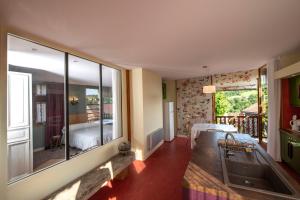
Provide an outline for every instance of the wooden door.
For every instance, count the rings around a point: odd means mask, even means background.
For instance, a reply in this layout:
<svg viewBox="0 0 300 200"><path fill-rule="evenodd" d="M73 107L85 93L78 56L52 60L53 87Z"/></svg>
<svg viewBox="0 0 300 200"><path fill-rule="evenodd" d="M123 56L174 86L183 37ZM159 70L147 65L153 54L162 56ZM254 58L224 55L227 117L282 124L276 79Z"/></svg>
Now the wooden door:
<svg viewBox="0 0 300 200"><path fill-rule="evenodd" d="M32 102L31 91L32 87L31 78L31 74L15 72L9 72L8 75L8 127L7 137L8 153L8 177L9 181L13 180L19 177L27 174L32 172L33 165L32 160L33 155L32 152L32 117L31 110L32 106L31 100Z"/></svg>

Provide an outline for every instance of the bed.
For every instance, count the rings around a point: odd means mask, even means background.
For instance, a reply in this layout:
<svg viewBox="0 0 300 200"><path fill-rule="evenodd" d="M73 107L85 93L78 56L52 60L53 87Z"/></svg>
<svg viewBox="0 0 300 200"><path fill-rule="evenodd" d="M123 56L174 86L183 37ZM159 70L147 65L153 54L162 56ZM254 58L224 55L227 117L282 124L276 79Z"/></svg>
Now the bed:
<svg viewBox="0 0 300 200"><path fill-rule="evenodd" d="M95 121L93 122L81 123L77 124L73 124L69 126L69 146L75 148L83 150L86 150L92 147L101 145L100 128L100 121ZM105 144L106 139L107 140L111 140L112 134L111 126L107 126L113 124L113 121L110 119L104 119L103 122L103 127L104 131L103 138ZM62 131L63 135L63 139L65 134L65 129L64 127Z"/></svg>

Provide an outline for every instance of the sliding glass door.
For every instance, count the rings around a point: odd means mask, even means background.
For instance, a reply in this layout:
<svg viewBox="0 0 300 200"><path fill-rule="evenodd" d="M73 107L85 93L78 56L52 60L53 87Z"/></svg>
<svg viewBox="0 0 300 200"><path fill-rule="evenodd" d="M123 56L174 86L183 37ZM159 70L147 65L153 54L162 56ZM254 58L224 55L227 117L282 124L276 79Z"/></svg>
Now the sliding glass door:
<svg viewBox="0 0 300 200"><path fill-rule="evenodd" d="M259 141L267 143L268 131L268 93L267 72L267 68L268 67L264 66L260 68L259 69L259 77L258 84L259 90L258 88L259 99L258 97L259 105Z"/></svg>

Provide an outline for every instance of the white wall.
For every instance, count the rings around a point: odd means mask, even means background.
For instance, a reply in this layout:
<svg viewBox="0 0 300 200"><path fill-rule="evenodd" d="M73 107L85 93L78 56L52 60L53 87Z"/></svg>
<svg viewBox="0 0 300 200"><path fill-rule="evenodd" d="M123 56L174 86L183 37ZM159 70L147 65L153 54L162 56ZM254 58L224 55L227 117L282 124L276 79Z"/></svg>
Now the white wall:
<svg viewBox="0 0 300 200"><path fill-rule="evenodd" d="M144 160L149 156L150 152L147 151L147 135L158 129L163 127L162 99L162 80L160 76L150 71L139 68L131 70L131 105L132 141L133 146L136 152L136 158L139 160Z"/></svg>
<svg viewBox="0 0 300 200"><path fill-rule="evenodd" d="M107 160L118 152L117 147L120 142L127 140L127 116L126 85L125 69L118 68L122 70L122 123L123 137L115 140L103 146L97 148L74 158L68 161L63 162L52 167L9 185L7 185L7 172L6 165L7 167L6 143L7 139L6 134L6 115L7 117L6 108L6 79L7 73L6 52L6 30L1 30L0 79L0 159L0 200L36 200L41 199L85 173ZM103 63L102 61L81 54L71 50L67 51L73 54L79 56L81 55L96 62ZM45 42L49 46L56 47L60 50L65 51L65 47L57 47Z"/></svg>
<svg viewBox="0 0 300 200"><path fill-rule="evenodd" d="M3 143L6 141L6 131L5 133L6 125L6 118L4 113L6 113L6 100L5 95L2 95L2 93L6 93L6 67L2 67L7 65L6 64L6 39L3 28L4 27L0 26L0 77L0 128L0 199L6 199L6 182L7 176L6 172L7 170L6 159L7 151L6 144Z"/></svg>
<svg viewBox="0 0 300 200"><path fill-rule="evenodd" d="M146 136L159 128L163 128L163 121L162 100L162 80L160 76L152 72L147 70L143 70L143 100L144 128L144 132Z"/></svg>
<svg viewBox="0 0 300 200"><path fill-rule="evenodd" d="M134 69L130 71L130 90L131 94L130 100L131 100L130 104L131 112L131 138L132 146L134 149L136 153L136 159L141 160L143 160L143 153L145 150L145 146L144 142L145 138L143 132L144 128L143 117L144 117L143 112L143 86L142 73L143 73L141 68L137 68L139 69Z"/></svg>
<svg viewBox="0 0 300 200"><path fill-rule="evenodd" d="M284 54L278 57L279 62L278 64L278 68L281 69L293 64L299 61L300 61L300 47L298 47L298 48Z"/></svg>
<svg viewBox="0 0 300 200"><path fill-rule="evenodd" d="M117 153L117 146L119 142L124 140L124 138L121 138L101 147L69 160L43 171L22 180L16 183L12 184L7 187L7 200L31 200L40 199L55 191L59 188L65 185L71 181L84 174L95 167L104 162L108 159L113 155Z"/></svg>

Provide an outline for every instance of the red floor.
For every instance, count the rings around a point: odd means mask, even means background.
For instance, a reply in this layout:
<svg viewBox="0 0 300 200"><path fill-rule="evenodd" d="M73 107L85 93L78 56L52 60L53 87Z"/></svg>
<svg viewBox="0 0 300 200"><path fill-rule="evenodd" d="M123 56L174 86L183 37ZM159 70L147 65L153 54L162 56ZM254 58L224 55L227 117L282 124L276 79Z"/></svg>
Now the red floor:
<svg viewBox="0 0 300 200"><path fill-rule="evenodd" d="M130 166L129 175L125 180L121 181L116 180L112 181L106 186L102 188L94 195L89 200L147 200L176 200L182 199L182 190L181 185L186 167L190 158L191 152L186 138L177 138L171 143L166 142L144 162L136 161Z"/></svg>

